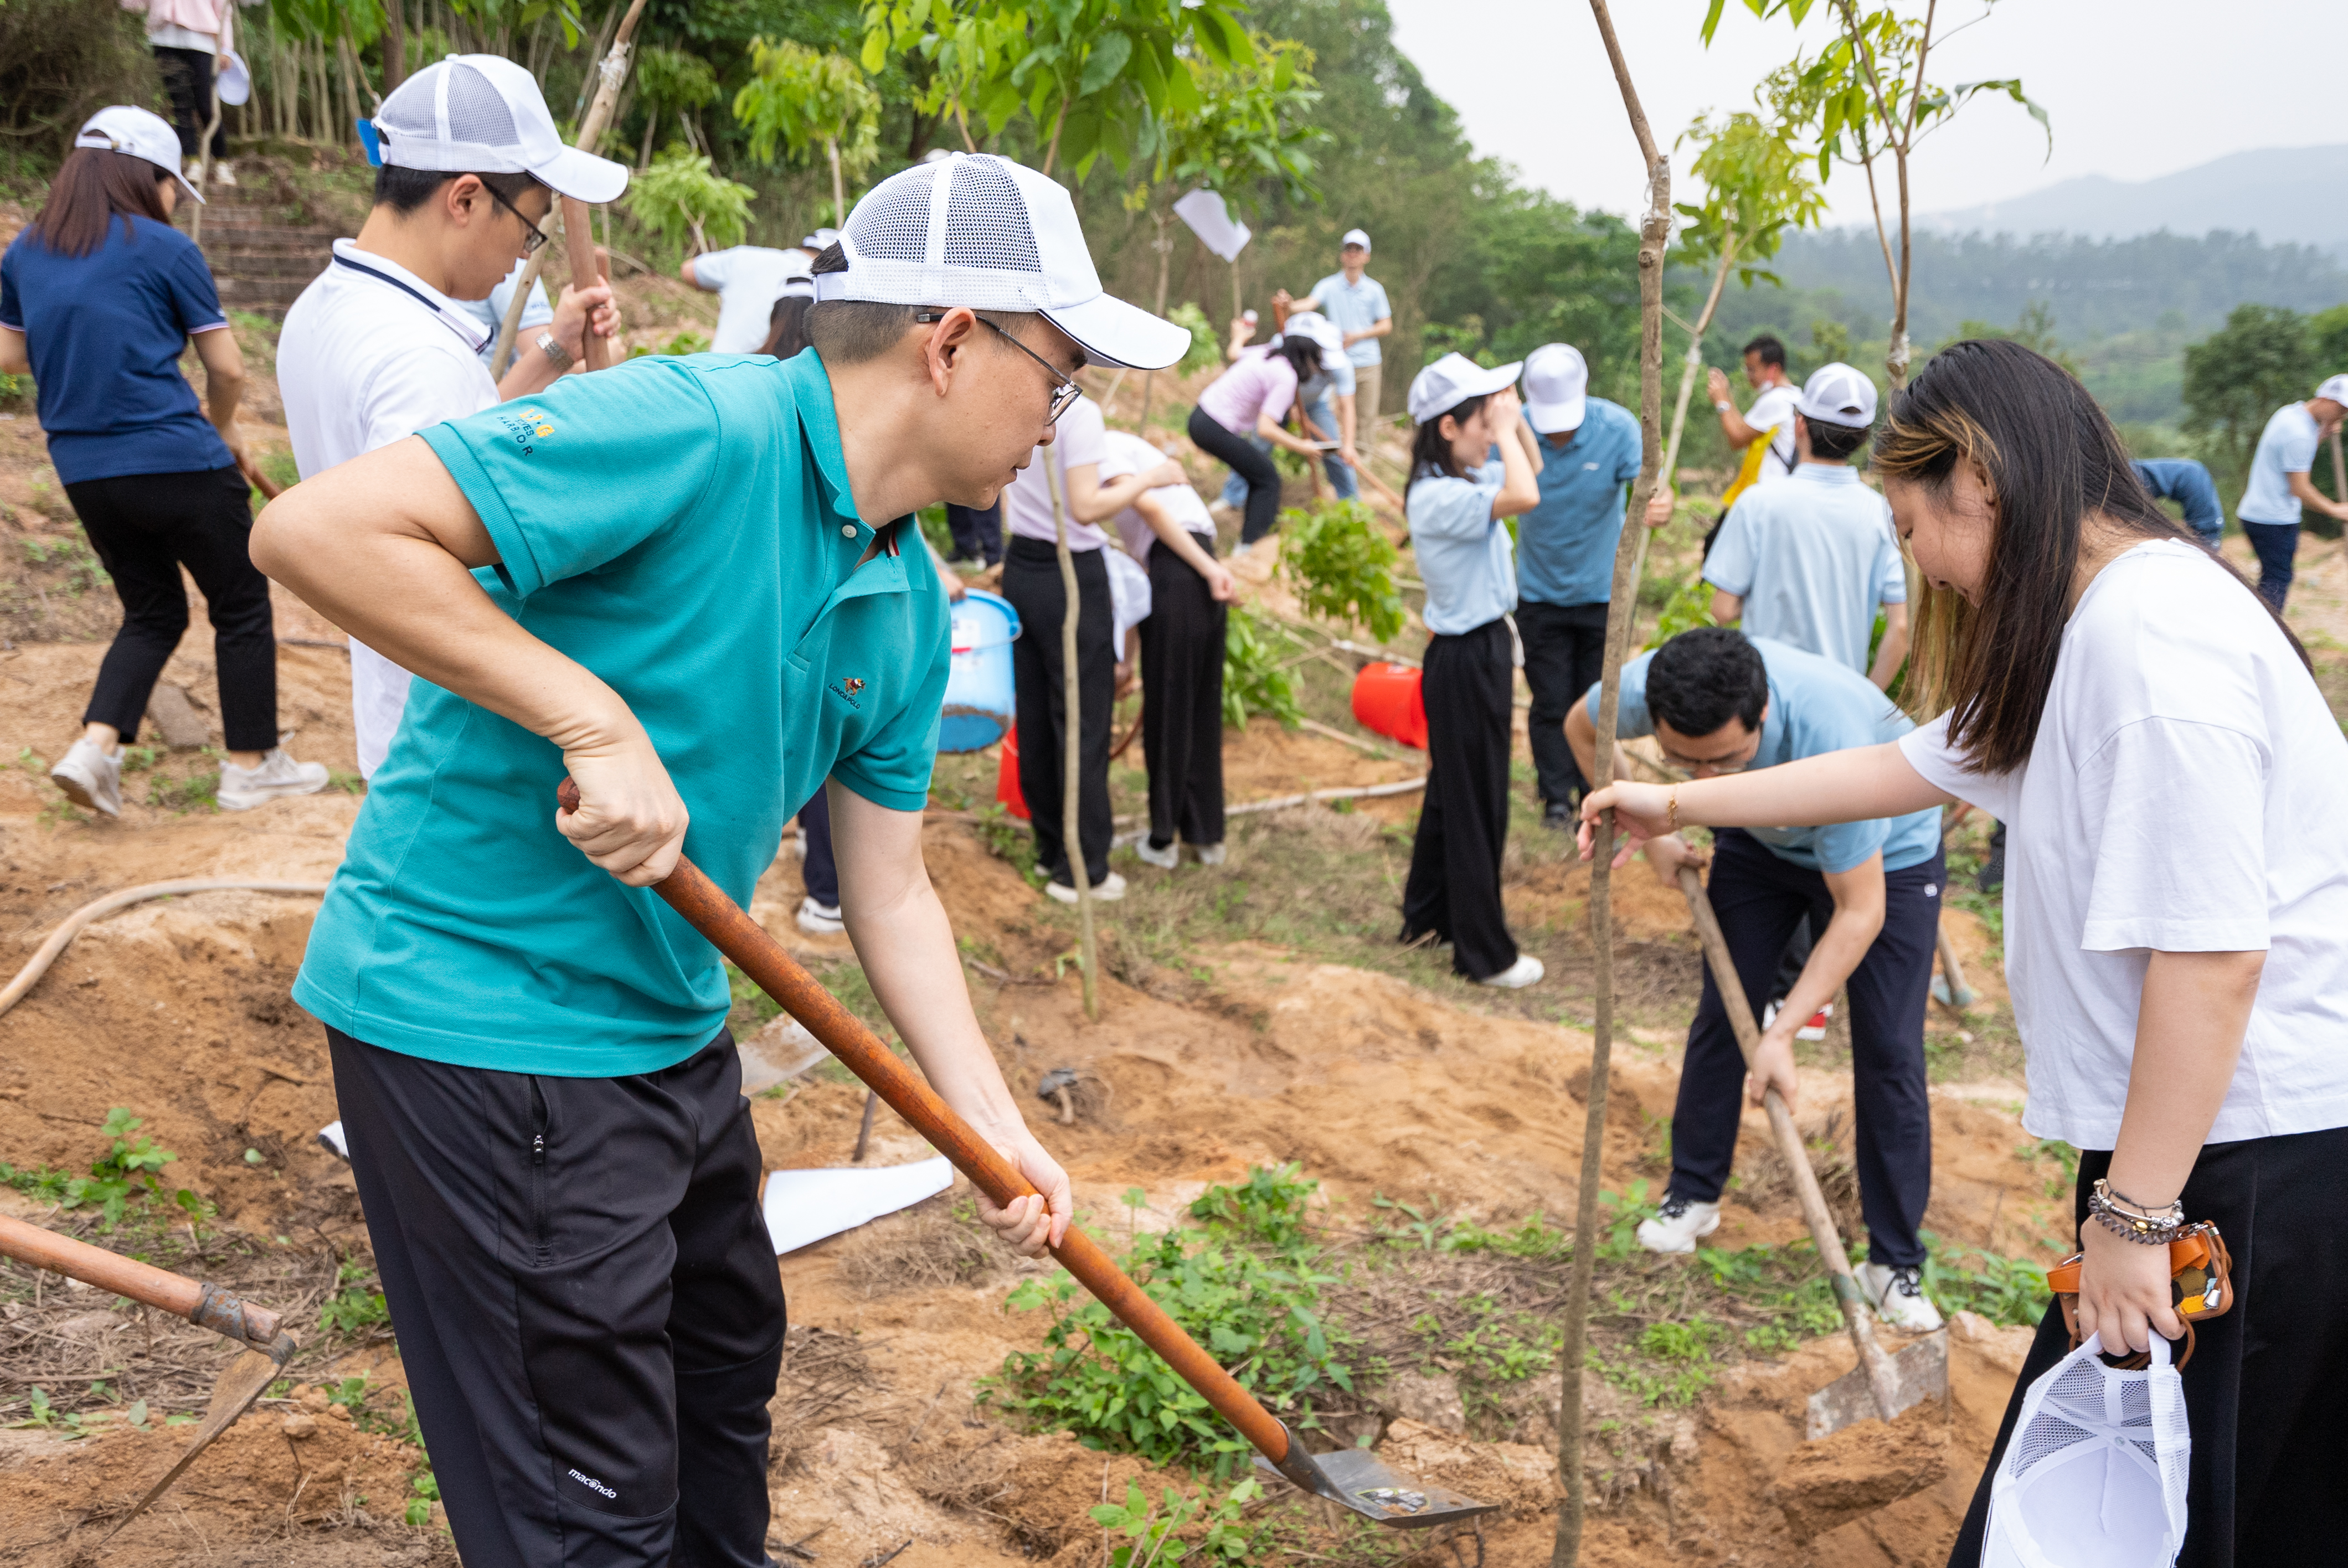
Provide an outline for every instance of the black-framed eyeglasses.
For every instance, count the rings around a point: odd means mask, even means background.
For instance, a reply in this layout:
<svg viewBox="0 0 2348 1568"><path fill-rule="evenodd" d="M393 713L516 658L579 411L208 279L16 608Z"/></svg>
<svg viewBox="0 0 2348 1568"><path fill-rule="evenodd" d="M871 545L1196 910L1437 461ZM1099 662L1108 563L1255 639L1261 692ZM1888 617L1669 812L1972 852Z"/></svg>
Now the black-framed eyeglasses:
<svg viewBox="0 0 2348 1568"><path fill-rule="evenodd" d="M1055 423L1084 391L1071 376L1029 348L1014 334L982 315L978 320L1046 370L1056 383L1046 421L1047 425ZM918 324L933 324L944 320L945 311L919 310L914 318Z"/></svg>
<svg viewBox="0 0 2348 1568"><path fill-rule="evenodd" d="M524 259L530 257L548 241L549 237L541 228L522 213L493 187L483 181L481 187L496 204L513 215L524 229Z"/></svg>

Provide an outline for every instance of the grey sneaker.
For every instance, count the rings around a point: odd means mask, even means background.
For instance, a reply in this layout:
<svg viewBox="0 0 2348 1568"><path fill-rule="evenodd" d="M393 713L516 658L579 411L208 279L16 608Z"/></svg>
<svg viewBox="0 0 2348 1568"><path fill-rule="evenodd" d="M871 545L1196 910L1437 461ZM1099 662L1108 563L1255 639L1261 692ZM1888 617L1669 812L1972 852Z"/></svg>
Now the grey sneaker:
<svg viewBox="0 0 2348 1568"><path fill-rule="evenodd" d="M1639 1244L1648 1251L1665 1254L1685 1254L1694 1252L1696 1242L1719 1228L1719 1203L1700 1203L1668 1192L1655 1216L1641 1222L1635 1233Z"/></svg>
<svg viewBox="0 0 2348 1568"><path fill-rule="evenodd" d="M1199 863L1203 866L1219 866L1225 863L1227 855L1225 843L1220 841L1210 845L1194 845Z"/></svg>
<svg viewBox="0 0 2348 1568"><path fill-rule="evenodd" d="M1128 889L1128 883L1121 874L1111 870L1102 881L1093 886L1090 890L1093 898L1097 902L1114 902L1123 899ZM1073 905L1078 902L1078 894L1072 885L1054 881L1047 885L1045 891L1050 897L1058 902Z"/></svg>
<svg viewBox="0 0 2348 1568"><path fill-rule="evenodd" d="M223 760L217 794L218 804L225 810L246 810L282 797L314 794L323 789L328 781L328 770L324 764L297 763L280 746L265 752L260 767L249 770Z"/></svg>
<svg viewBox="0 0 2348 1568"><path fill-rule="evenodd" d="M1145 863L1167 871L1176 870L1179 863L1179 845L1172 842L1161 848L1151 845L1146 838L1135 845L1136 855Z"/></svg>
<svg viewBox="0 0 2348 1568"><path fill-rule="evenodd" d="M1866 1263L1854 1271L1862 1292L1880 1320L1892 1327L1910 1332L1931 1332L1943 1327L1943 1319L1921 1287L1921 1269L1916 1266L1900 1267Z"/></svg>
<svg viewBox="0 0 2348 1568"><path fill-rule="evenodd" d="M50 777L73 804L118 819L121 806L120 784L121 753L118 748L110 754L86 738L76 741L63 758L50 769Z"/></svg>

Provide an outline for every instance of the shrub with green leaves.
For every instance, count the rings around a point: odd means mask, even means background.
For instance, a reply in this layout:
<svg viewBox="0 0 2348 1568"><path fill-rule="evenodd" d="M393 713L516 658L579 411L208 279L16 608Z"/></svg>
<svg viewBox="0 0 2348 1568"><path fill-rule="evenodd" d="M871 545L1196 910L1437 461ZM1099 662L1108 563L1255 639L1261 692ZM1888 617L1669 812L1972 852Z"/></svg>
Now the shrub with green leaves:
<svg viewBox="0 0 2348 1568"><path fill-rule="evenodd" d="M1282 515L1281 569L1296 588L1301 604L1313 615L1358 623L1381 643L1398 634L1406 623L1404 601L1393 578L1398 552L1367 507L1357 500L1346 500L1313 511L1291 509Z"/></svg>
<svg viewBox="0 0 2348 1568"><path fill-rule="evenodd" d="M1921 1232L1928 1251L1921 1282L1927 1296L1944 1315L1969 1309L1996 1324L2037 1326L2053 1300L2043 1267L1985 1251L1944 1244L1931 1232Z"/></svg>
<svg viewBox="0 0 2348 1568"><path fill-rule="evenodd" d="M716 173L710 157L673 144L632 179L623 201L632 218L670 244L682 246L689 241L699 250L721 249L739 243L747 229L750 201L757 191Z"/></svg>
<svg viewBox="0 0 2348 1568"><path fill-rule="evenodd" d="M1185 374L1221 366L1225 363L1223 341L1201 308L1193 302L1185 302L1168 312L1168 319L1190 333L1190 344L1175 368L1175 374Z"/></svg>
<svg viewBox="0 0 2348 1568"><path fill-rule="evenodd" d="M1289 672L1281 667L1255 614L1242 604L1233 604L1228 616L1223 684L1223 719L1227 726L1243 728L1251 712L1268 713L1287 728L1294 728L1303 715Z"/></svg>
<svg viewBox="0 0 2348 1568"><path fill-rule="evenodd" d="M1323 1321L1323 1288L1336 1279L1317 1267L1321 1250L1306 1225L1306 1204L1318 1185L1289 1168L1253 1171L1244 1186L1210 1188L1189 1209L1195 1224L1141 1239L1119 1262L1142 1288L1240 1381L1295 1430L1315 1427L1314 1398L1352 1388L1352 1369L1342 1358L1355 1341ZM1063 1274L1048 1284L1031 1279L1011 1294L1005 1310L1048 1310L1052 1316L1042 1352L1014 1352L982 1387L982 1399L1037 1427L1067 1430L1090 1448L1138 1453L1154 1463L1190 1462L1226 1477L1247 1461L1250 1447L1133 1332Z"/></svg>
<svg viewBox="0 0 2348 1568"><path fill-rule="evenodd" d="M130 1199L164 1194L158 1172L180 1157L137 1131L145 1123L124 1107L111 1108L100 1132L111 1142L108 1152L91 1163L88 1176L71 1176L46 1167L28 1171L0 1163L0 1184L69 1209L97 1205L101 1214L101 1228L111 1231L123 1221ZM200 1219L211 1214L211 1206L188 1189L178 1189L170 1197L187 1214Z"/></svg>
<svg viewBox="0 0 2348 1568"><path fill-rule="evenodd" d="M1205 1488L1194 1499L1171 1486L1164 1487L1162 1503L1148 1501L1138 1483L1129 1481L1124 1504L1103 1503L1090 1510L1092 1518L1107 1531L1120 1532L1128 1541L1109 1553L1107 1568L1149 1568L1152 1564L1195 1561L1203 1564L1241 1564L1251 1561L1269 1526L1248 1522L1245 1509L1262 1494L1261 1483L1251 1478L1241 1480L1217 1501ZM1193 1525L1201 1526L1194 1542L1176 1540L1178 1533Z"/></svg>

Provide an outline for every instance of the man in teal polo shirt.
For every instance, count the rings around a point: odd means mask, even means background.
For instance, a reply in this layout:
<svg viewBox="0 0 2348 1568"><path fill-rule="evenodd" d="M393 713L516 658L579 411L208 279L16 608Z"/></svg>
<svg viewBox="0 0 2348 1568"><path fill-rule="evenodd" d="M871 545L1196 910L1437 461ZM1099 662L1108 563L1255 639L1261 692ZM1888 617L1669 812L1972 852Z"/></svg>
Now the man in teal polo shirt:
<svg viewBox="0 0 2348 1568"><path fill-rule="evenodd" d="M1084 363L1164 368L1188 335L1102 293L1066 190L1006 159L960 155L897 174L864 197L819 271L809 351L791 361L716 355L639 361L433 429L307 480L266 511L252 534L256 564L418 678L318 918L294 994L327 1025L345 1132L411 1392L460 1553L472 1564L763 1564L768 1418L785 1324L778 1276L757 1204L760 1159L725 1021L729 987L716 953L651 891L684 853L745 905L798 807L826 787L846 925L876 996L939 1093L1020 1167L1044 1195L981 1214L1027 1254L1066 1234L1068 1181L1025 1126L972 1013L950 926L923 868L919 838L949 657L947 602L908 516L937 501L989 506L1066 406ZM566 774L581 786L579 810L560 815L553 792Z"/></svg>

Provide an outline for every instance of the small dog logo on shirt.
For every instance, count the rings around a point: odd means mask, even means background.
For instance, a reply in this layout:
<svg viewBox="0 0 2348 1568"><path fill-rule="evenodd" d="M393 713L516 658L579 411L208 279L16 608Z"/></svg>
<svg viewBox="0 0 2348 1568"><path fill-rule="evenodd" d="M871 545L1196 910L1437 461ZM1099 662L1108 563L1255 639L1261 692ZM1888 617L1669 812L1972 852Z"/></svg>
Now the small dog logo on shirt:
<svg viewBox="0 0 2348 1568"><path fill-rule="evenodd" d="M587 1476L574 1467L566 1471L569 1476L608 1500L616 1501L618 1495L615 1490L597 1480Z"/></svg>

